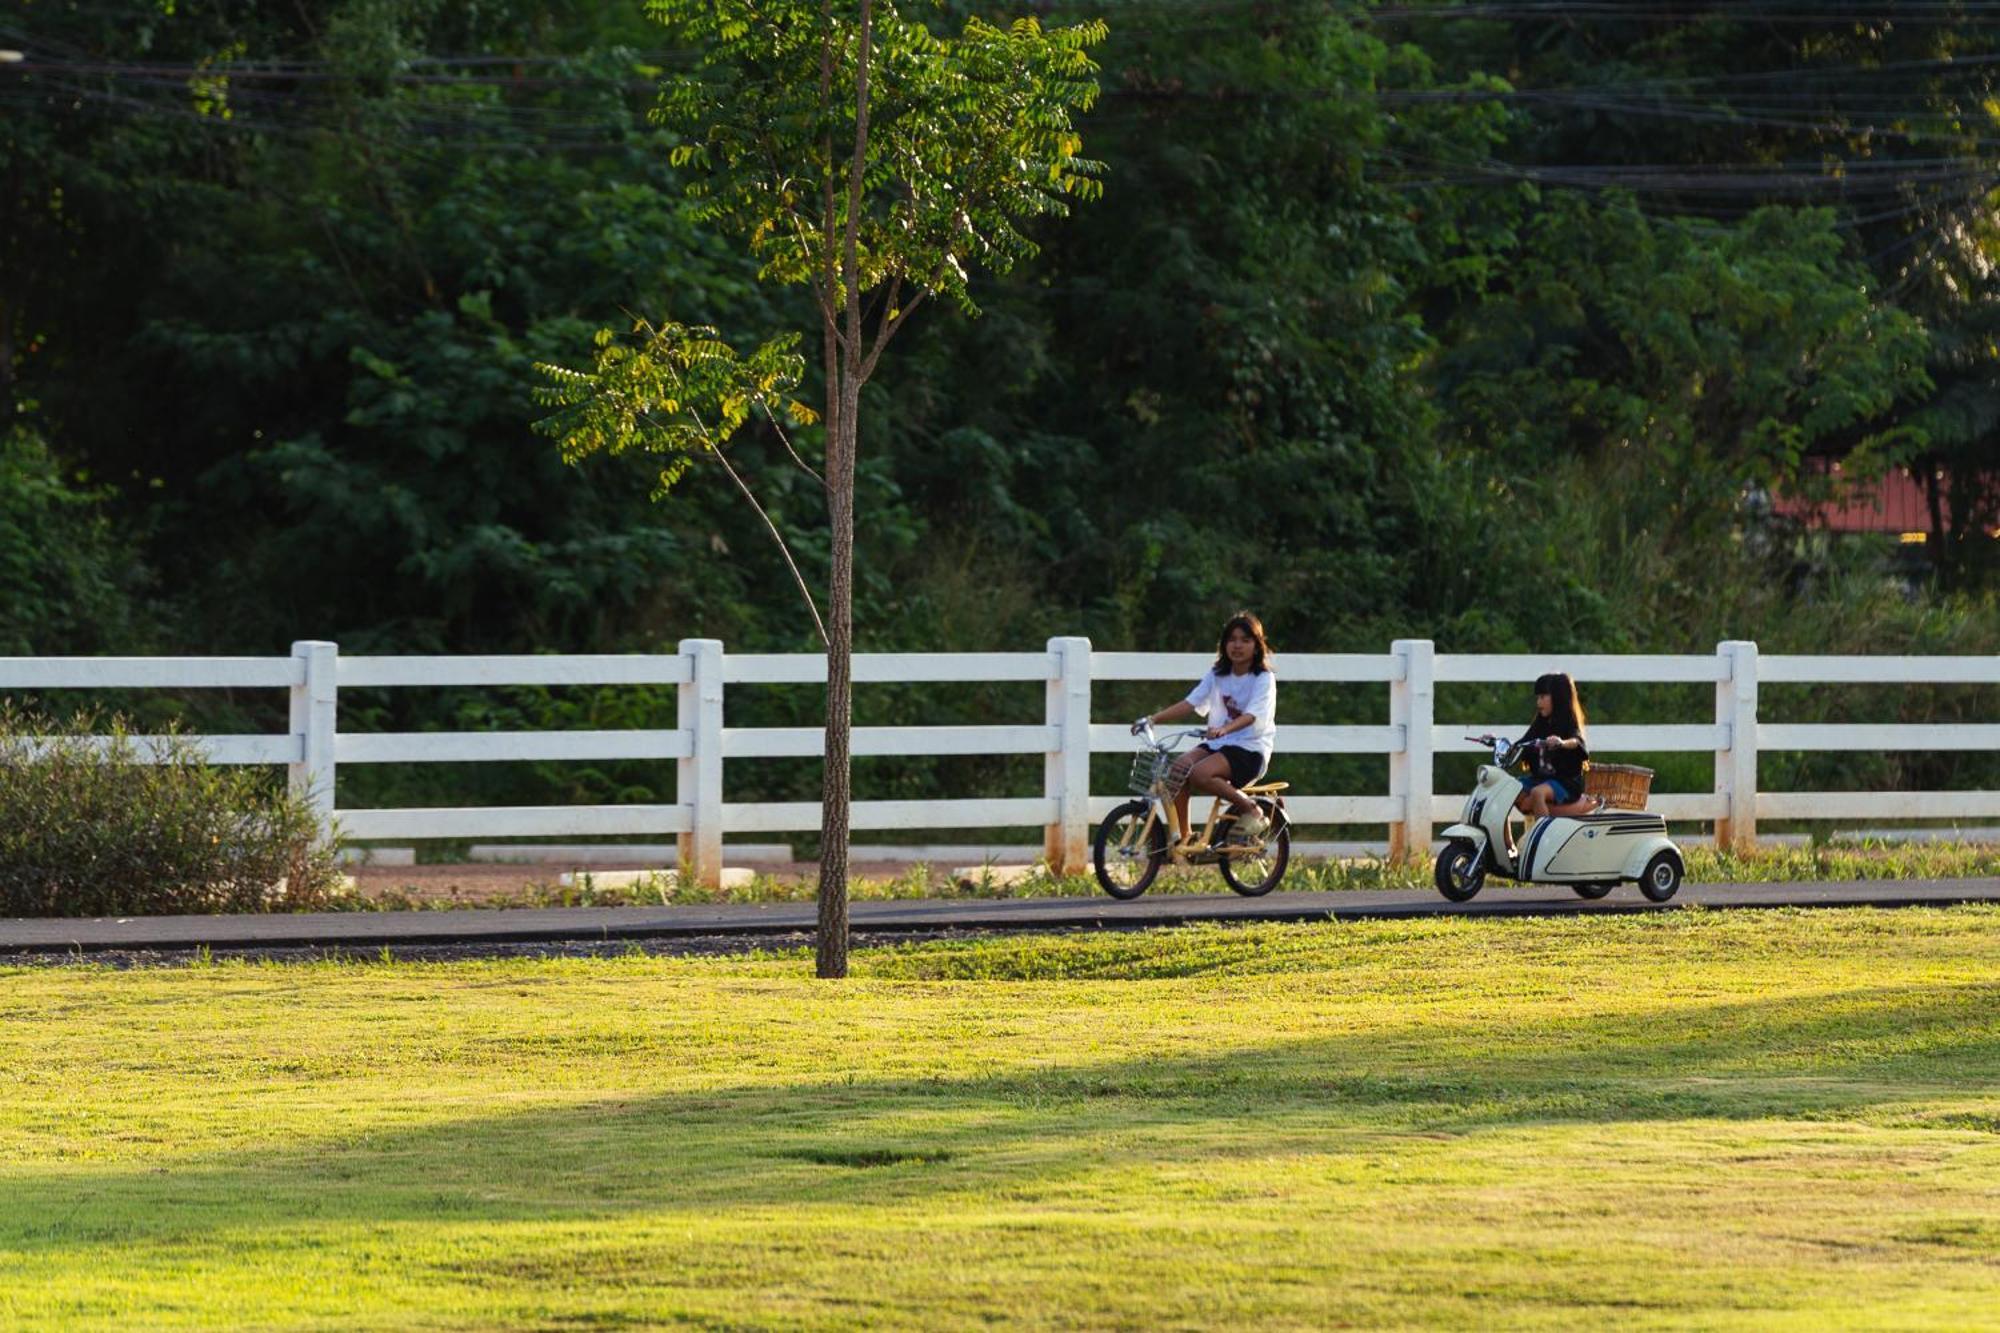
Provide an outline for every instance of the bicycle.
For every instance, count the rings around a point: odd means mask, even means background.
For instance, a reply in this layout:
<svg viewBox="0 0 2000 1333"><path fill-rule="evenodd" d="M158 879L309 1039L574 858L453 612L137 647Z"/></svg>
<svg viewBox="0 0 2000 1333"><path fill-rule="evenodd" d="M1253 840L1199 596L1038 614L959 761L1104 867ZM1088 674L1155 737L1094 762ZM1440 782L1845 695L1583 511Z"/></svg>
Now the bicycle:
<svg viewBox="0 0 2000 1333"><path fill-rule="evenodd" d="M1136 798L1116 806L1100 824L1093 842L1093 865L1102 888L1115 899L1130 900L1142 895L1169 861L1178 866L1216 864L1227 886L1242 896L1260 896L1271 891L1282 879L1289 862L1290 828L1281 793L1290 783L1258 780L1239 789L1258 806L1270 823L1263 835L1238 841L1229 837L1237 816L1216 797L1199 836L1182 827L1175 799L1185 778L1176 767L1178 747L1202 733L1199 729L1182 729L1159 736L1148 721L1140 727L1141 744L1132 764L1130 789Z"/></svg>

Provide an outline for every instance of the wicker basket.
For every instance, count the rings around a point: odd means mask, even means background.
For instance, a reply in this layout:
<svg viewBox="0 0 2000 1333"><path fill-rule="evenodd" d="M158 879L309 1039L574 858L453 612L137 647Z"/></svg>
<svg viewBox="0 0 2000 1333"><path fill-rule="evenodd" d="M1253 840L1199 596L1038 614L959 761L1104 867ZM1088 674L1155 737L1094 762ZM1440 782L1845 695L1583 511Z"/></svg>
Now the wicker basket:
<svg viewBox="0 0 2000 1333"><path fill-rule="evenodd" d="M1639 766L1593 762L1585 771L1585 793L1604 797L1606 806L1634 810L1645 810L1655 770Z"/></svg>

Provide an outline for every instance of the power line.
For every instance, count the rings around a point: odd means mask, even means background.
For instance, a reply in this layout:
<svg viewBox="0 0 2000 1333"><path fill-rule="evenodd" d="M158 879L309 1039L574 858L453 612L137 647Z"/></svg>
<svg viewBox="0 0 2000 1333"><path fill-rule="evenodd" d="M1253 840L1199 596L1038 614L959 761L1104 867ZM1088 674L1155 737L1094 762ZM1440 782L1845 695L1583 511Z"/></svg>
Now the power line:
<svg viewBox="0 0 2000 1333"><path fill-rule="evenodd" d="M196 64L163 61L47 60L26 62L18 71L38 78L0 79L0 101L27 109L55 99L168 116L205 127L252 133L347 133L348 127L315 120L329 110L353 104L341 94L344 85L483 90L491 95L471 102L423 97L378 102L417 141L437 141L461 149L524 151L537 145L602 152L659 132L643 124L634 94L656 89L657 79L592 72L520 73L590 63L593 56L422 56L395 70L361 75L323 60L275 60ZM1837 118L1810 120L1755 100L1739 106L1688 93L1694 88L1812 74L1831 78L1841 67L1802 71L1765 71L1534 89L1106 89L1106 109L1165 101L1181 107L1256 101L1367 99L1386 105L1492 101L1532 110L1587 110L1607 115L1676 119L1852 139L1942 140L1968 148L2000 145L2000 139L1937 124L1958 113L1949 108L1871 107L1863 120L1839 114L1845 88L1822 94L1765 89L1752 97L1814 99ZM1513 164L1490 160L1441 166L1425 177L1383 183L1400 189L1520 181L1565 187L1701 196L1711 204L1776 195L1855 201L1985 179L1988 169L1970 157L1841 157L1828 161ZM570 90L602 90L632 99L632 120L607 123L603 112L507 97L508 92L557 95ZM2000 53L1845 67L1852 75L1872 77L1904 69L1985 74ZM226 84L227 120L177 102L196 78ZM1868 215L1871 220L1893 219L1928 206L1922 200ZM620 54L612 59L665 64L661 54ZM1454 13L1499 6L1453 6ZM1986 6L2000 16L2000 0Z"/></svg>

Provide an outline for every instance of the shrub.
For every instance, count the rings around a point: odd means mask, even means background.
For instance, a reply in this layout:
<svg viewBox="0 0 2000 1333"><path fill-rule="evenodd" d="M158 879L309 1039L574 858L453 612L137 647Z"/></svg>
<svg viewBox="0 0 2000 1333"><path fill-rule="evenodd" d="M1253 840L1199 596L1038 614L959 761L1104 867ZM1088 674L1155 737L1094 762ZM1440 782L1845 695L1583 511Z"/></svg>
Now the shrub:
<svg viewBox="0 0 2000 1333"><path fill-rule="evenodd" d="M61 723L0 704L0 916L72 916L299 910L323 905L339 884L331 838L312 810L260 771L209 766L191 741L175 733L148 742L155 762L141 762L140 744L117 718L99 731L96 718L85 713Z"/></svg>

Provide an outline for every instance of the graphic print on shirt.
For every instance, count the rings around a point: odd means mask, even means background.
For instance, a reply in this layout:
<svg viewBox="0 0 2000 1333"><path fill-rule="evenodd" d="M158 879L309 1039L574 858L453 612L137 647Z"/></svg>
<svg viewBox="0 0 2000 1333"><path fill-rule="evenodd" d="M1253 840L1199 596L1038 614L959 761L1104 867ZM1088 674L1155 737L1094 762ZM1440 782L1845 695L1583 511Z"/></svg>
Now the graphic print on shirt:
<svg viewBox="0 0 2000 1333"><path fill-rule="evenodd" d="M1242 675L1209 673L1197 682L1185 701L1214 726L1225 726L1247 715L1253 719L1250 725L1205 743L1212 745L1238 746L1256 751L1268 762L1274 748L1275 728L1276 683L1273 673L1267 671Z"/></svg>

